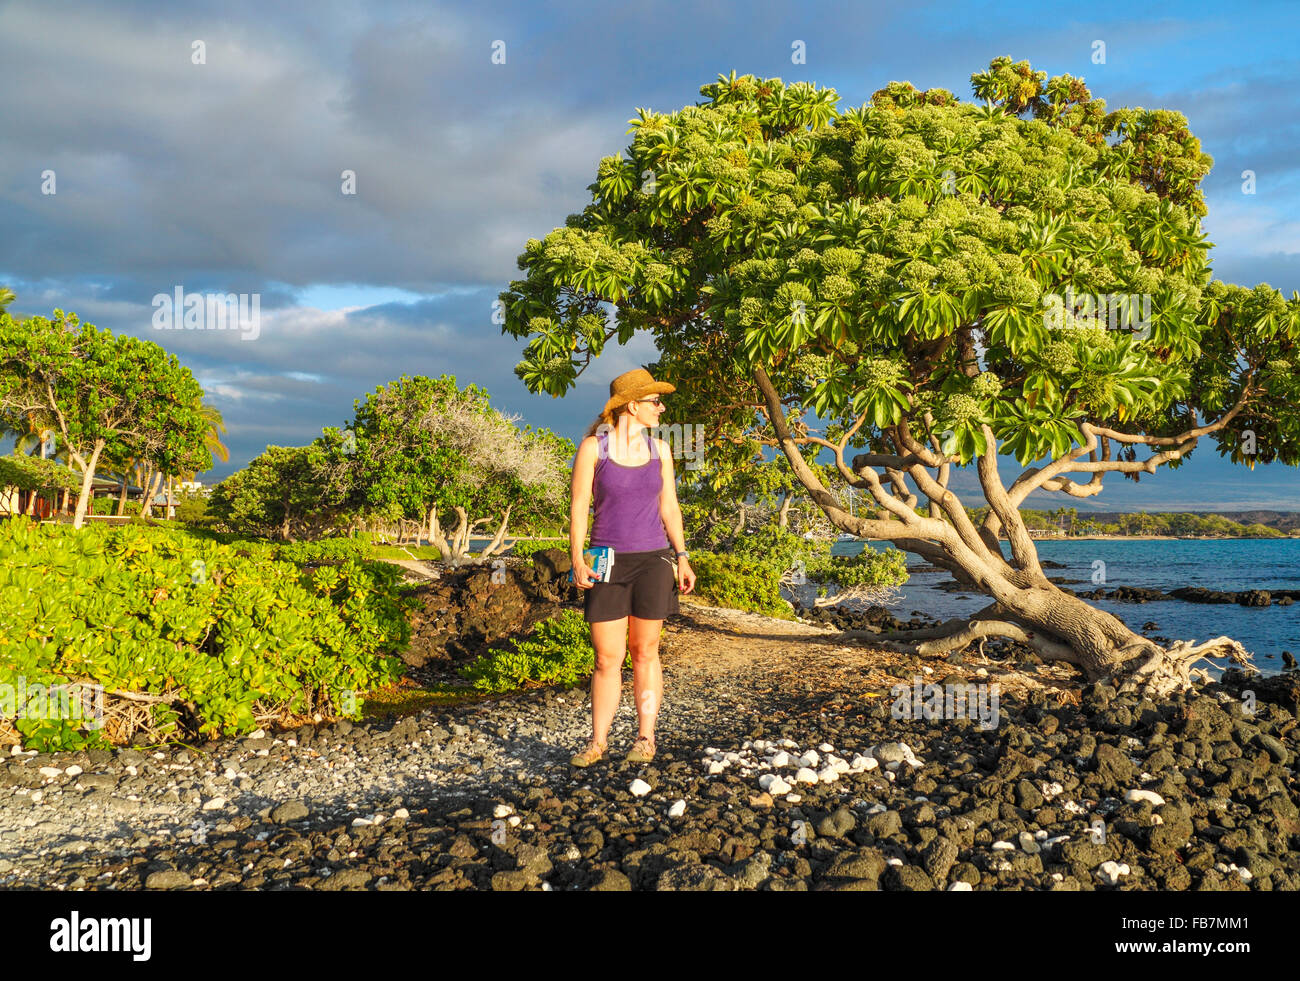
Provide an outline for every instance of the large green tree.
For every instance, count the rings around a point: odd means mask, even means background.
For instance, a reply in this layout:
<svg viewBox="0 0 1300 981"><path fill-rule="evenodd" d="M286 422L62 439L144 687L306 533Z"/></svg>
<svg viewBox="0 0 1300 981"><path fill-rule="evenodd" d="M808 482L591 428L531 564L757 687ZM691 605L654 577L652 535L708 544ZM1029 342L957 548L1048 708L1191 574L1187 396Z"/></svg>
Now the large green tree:
<svg viewBox="0 0 1300 981"><path fill-rule="evenodd" d="M1078 80L1000 58L971 78L978 104L962 103L949 92L891 82L862 107L839 112L834 90L732 74L700 89L705 101L667 115L639 110L626 153L601 160L588 206L542 240L529 239L505 301L505 332L529 340L517 372L531 389L561 395L612 337L625 344L639 329L650 330L662 356L656 370L681 390L693 386L714 395L700 419L720 437L751 433L780 447L803 486L838 528L907 548L990 596L991 606L920 647L937 653L992 634L1014 637L1087 673L1165 691L1188 684L1190 665L1205 655L1245 656L1229 638L1163 648L1048 581L1018 507L1036 490L1082 498L1097 494L1107 473L1135 477L1181 464L1203 438L1239 462L1300 462L1299 296L1212 281L1199 219L1205 212L1199 185L1212 163L1177 111L1106 107ZM875 514L850 518L807 463L825 450L845 479L871 496ZM954 467L972 466L990 511L977 526L948 485ZM1098 322L1084 296L1100 295L1122 315ZM809 413L826 422L822 433L802 422Z"/></svg>
<svg viewBox="0 0 1300 981"><path fill-rule="evenodd" d="M202 390L189 370L157 344L98 328L56 308L52 319L34 317L21 321L0 313L0 414L9 430L32 425L39 431L49 429L82 478L74 520L76 528L83 524L97 466L106 452L112 459L148 459L162 473L188 467L206 469L212 462L203 444L204 425L200 412Z"/></svg>

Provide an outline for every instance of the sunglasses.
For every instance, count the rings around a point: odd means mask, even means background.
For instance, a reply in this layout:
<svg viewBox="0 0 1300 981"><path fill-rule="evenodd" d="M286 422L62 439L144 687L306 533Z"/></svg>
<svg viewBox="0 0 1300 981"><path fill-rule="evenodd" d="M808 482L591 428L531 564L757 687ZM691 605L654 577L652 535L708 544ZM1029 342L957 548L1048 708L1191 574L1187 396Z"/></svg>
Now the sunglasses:
<svg viewBox="0 0 1300 981"><path fill-rule="evenodd" d="M663 399L658 396L651 398L636 400L638 401L661 406L665 405Z"/></svg>

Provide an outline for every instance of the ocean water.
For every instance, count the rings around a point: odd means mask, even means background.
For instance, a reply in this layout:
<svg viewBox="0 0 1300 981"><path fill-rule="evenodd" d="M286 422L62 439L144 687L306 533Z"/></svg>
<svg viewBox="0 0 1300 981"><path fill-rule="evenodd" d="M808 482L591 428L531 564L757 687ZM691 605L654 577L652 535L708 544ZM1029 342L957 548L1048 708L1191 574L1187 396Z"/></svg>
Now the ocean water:
<svg viewBox="0 0 1300 981"><path fill-rule="evenodd" d="M1048 575L1082 581L1064 584L1076 591L1092 591L1094 572L1105 576L1095 585L1109 590L1121 586L1155 588L1165 592L1188 585L1228 591L1300 589L1300 539L1152 540L1121 539L1117 540L1044 540L1036 543L1040 559L1060 563L1066 568L1046 570ZM1264 675L1281 672L1283 650L1300 658L1300 600L1287 607L1248 608L1237 605L1198 604L1175 600L1137 604L1102 601L1094 602L1139 632L1150 621L1159 626L1151 635L1201 642L1224 634L1243 643ZM892 612L905 619L915 610L941 620L975 613L990 601L977 593L952 593L935 587L951 578L947 573L913 572ZM832 554L855 554L863 549L861 542L836 542ZM925 565L909 554L909 566Z"/></svg>

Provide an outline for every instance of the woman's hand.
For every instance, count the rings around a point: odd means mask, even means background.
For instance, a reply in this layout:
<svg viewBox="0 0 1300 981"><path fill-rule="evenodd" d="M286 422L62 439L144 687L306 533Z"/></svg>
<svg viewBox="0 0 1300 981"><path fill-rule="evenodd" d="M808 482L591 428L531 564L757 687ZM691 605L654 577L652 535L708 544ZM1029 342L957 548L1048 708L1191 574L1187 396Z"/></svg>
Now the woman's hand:
<svg viewBox="0 0 1300 981"><path fill-rule="evenodd" d="M682 593L691 593L696 581L696 576L687 559L682 557L677 560L677 568L679 587Z"/></svg>
<svg viewBox="0 0 1300 981"><path fill-rule="evenodd" d="M588 589L601 580L594 573L594 571L579 558L573 564L575 583L580 589Z"/></svg>

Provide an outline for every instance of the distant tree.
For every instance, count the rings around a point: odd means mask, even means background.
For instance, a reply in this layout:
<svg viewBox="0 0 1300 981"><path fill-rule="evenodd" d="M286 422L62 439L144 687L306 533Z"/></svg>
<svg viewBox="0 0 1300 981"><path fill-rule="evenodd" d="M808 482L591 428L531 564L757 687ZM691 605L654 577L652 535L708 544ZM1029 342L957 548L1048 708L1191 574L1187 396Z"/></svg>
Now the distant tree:
<svg viewBox="0 0 1300 981"><path fill-rule="evenodd" d="M510 519L560 521L566 506L568 460L577 452L572 443L546 430L519 429L516 420L490 407L487 392L471 384L461 391L452 375L436 378L406 375L357 401L346 475L348 498L354 507L386 512L418 520L445 562L470 559L469 542L476 527L493 520L497 525L492 540L477 556L481 560L504 550L504 541ZM458 521L448 537L442 520L451 512Z"/></svg>
<svg viewBox="0 0 1300 981"><path fill-rule="evenodd" d="M76 316L56 309L52 320L37 316L17 323L7 314L0 315L0 413L7 428L15 428L23 418L53 431L82 479L74 520L76 528L83 524L97 467L106 450L113 456L146 458L165 468L198 461L203 455L202 420L197 410L203 393L190 371L158 345L80 322Z"/></svg>
<svg viewBox="0 0 1300 981"><path fill-rule="evenodd" d="M214 519L229 531L242 534L272 537L288 541L320 531L327 518L331 503L322 496L321 474L327 464L328 454L321 446L314 444L306 447L269 446L246 467L221 481L212 490L207 509Z"/></svg>

